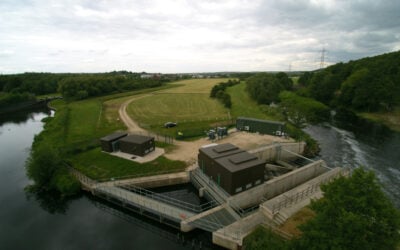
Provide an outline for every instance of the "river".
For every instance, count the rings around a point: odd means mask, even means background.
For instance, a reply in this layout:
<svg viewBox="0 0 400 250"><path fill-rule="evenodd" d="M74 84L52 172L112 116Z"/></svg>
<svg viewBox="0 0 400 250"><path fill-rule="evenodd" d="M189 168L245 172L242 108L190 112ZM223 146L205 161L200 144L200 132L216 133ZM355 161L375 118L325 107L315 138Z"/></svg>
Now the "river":
<svg viewBox="0 0 400 250"><path fill-rule="evenodd" d="M316 126L309 126L304 130L319 142L321 150L319 157L326 161L330 167L347 167L353 169L359 166L363 166L367 169L374 171L385 192L393 202L396 207L400 209L400 133L391 132L385 129L381 129L379 125L367 124L365 123L363 128L361 128L362 124L358 126L347 126L346 129L336 127L330 124L324 124Z"/></svg>
<svg viewBox="0 0 400 250"><path fill-rule="evenodd" d="M0 117L0 249L7 249L146 249L192 249L192 243L198 250L201 243L202 249L208 249L211 243L211 234L200 231L195 231L189 234L182 235L179 231L124 211L122 212L110 204L107 204L88 195L83 194L66 203L58 203L50 197L29 196L24 189L31 182L26 178L25 167L25 162L29 154L34 135L39 133L43 128L42 119L50 115L46 110L39 111L18 113L17 115Z"/></svg>
<svg viewBox="0 0 400 250"><path fill-rule="evenodd" d="M59 203L51 197L29 196L24 189L31 182L26 178L25 165L35 133L36 135L44 128L41 119L50 115L47 111L41 111L20 113L16 115L0 118L0 241L1 249L153 249L199 249L201 243L202 249L215 248L210 246L210 234L199 230L184 235L184 239L179 231L119 209L94 198L89 195L82 194L66 203ZM400 208L400 135L395 133L382 133L375 129L340 129L328 124L316 126L310 126L304 129L320 142L321 150L320 157L328 162L332 166L354 167L359 165L363 165L375 171L386 192L396 205Z"/></svg>

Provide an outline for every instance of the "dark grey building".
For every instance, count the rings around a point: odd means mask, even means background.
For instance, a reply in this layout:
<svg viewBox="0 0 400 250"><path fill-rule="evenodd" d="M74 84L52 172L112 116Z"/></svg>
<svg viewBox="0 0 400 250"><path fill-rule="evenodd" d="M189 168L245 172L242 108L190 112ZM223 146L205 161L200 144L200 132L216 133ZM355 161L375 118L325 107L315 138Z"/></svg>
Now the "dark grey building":
<svg viewBox="0 0 400 250"><path fill-rule="evenodd" d="M154 137L143 136L141 135L129 135L119 140L119 146L121 151L127 153L140 156L143 156L155 150L155 146Z"/></svg>
<svg viewBox="0 0 400 250"><path fill-rule="evenodd" d="M123 137L127 136L127 133L123 132L118 132L111 134L104 137L100 139L101 145L102 150L107 152L111 152L118 151L119 149L119 139L123 138Z"/></svg>
<svg viewBox="0 0 400 250"><path fill-rule="evenodd" d="M265 120L243 117L238 117L236 121L236 128L239 130L251 132L257 132L262 134L277 135L283 135L281 134L285 132L285 123L281 122Z"/></svg>
<svg viewBox="0 0 400 250"><path fill-rule="evenodd" d="M264 182L264 170L265 162L259 159L255 156L231 144L223 144L214 146L199 148L198 163L203 172L211 178L226 191L230 194L233 195L251 188Z"/></svg>

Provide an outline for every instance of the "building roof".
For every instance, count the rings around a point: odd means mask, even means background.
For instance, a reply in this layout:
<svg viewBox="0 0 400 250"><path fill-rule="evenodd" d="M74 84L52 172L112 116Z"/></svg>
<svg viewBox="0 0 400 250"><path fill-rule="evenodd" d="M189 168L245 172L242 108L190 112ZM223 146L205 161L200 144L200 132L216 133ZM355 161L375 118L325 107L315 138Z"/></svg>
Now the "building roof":
<svg viewBox="0 0 400 250"><path fill-rule="evenodd" d="M229 143L225 143L227 144L222 144L214 146L204 147L206 148L200 148L199 151L203 153L212 159L216 159L238 153L243 152L243 150Z"/></svg>
<svg viewBox="0 0 400 250"><path fill-rule="evenodd" d="M283 122L274 121L266 120L258 119L254 118L242 117L238 117L237 120L244 120L253 121L265 123L280 125L285 125L285 123Z"/></svg>
<svg viewBox="0 0 400 250"><path fill-rule="evenodd" d="M128 136L127 135L127 133L123 132L115 132L115 133L108 135L100 139L102 141L107 141L107 142L116 140L122 137Z"/></svg>
<svg viewBox="0 0 400 250"><path fill-rule="evenodd" d="M132 143L139 144L145 143L155 138L153 137L146 136L140 135L130 135L125 137L121 139L120 138L120 142L128 142Z"/></svg>
<svg viewBox="0 0 400 250"><path fill-rule="evenodd" d="M215 160L218 164L226 169L230 172L235 172L239 171L259 165L265 163L265 161L259 159L255 156L251 154L246 151L243 151L236 154L227 156L225 157L219 158Z"/></svg>

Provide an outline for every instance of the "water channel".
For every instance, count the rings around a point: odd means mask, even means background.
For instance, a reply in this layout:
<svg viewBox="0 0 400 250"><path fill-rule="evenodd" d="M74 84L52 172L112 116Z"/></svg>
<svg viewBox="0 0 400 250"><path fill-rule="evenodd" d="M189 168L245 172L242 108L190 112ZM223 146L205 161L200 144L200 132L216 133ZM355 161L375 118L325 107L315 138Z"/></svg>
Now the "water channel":
<svg viewBox="0 0 400 250"><path fill-rule="evenodd" d="M30 183L26 176L24 165L29 153L34 136L43 129L42 119L50 115L45 109L29 112L24 112L11 116L0 116L0 243L1 249L179 249L201 249L218 248L210 245L211 234L198 230L183 236L179 231L163 226L158 223L120 209L88 195L83 194L66 203L59 203L51 197L45 197L29 196L24 189ZM327 124L318 126L311 126L304 129L320 142L321 150L320 157L327 161L331 166L345 166L352 167L363 165L370 169L374 169L383 185L385 191L397 206L400 207L400 134L383 132L372 130L361 132L357 130L344 130ZM165 191L176 192L173 188ZM177 192L182 193L182 187ZM189 188L187 192L194 192Z"/></svg>

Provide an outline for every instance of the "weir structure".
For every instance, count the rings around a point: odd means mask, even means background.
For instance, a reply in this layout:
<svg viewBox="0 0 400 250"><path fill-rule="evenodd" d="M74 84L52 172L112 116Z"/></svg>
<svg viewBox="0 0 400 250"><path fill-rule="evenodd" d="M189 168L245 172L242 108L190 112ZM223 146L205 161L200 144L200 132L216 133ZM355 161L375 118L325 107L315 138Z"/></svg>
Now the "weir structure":
<svg viewBox="0 0 400 250"><path fill-rule="evenodd" d="M71 167L71 172L82 183L82 188L101 198L124 208L156 220L185 232L198 228L212 233L213 243L229 249L238 249L242 246L243 238L260 225L267 227L286 238L292 237L276 228L299 210L310 203L312 199L317 199L323 197L319 186L341 176L349 174L348 170L341 168L329 168L325 162L321 160L316 161L303 157L304 143L283 143L281 144L273 144L250 151L250 153L267 162L275 161L290 171L274 178L267 177L265 182L246 191L233 195L229 194L210 178L196 164L190 167L191 171L158 174L151 176L101 182L90 179ZM206 198L209 202L202 205L194 205L145 189L185 183L192 183L199 191L199 195ZM271 167L266 163L266 169Z"/></svg>

